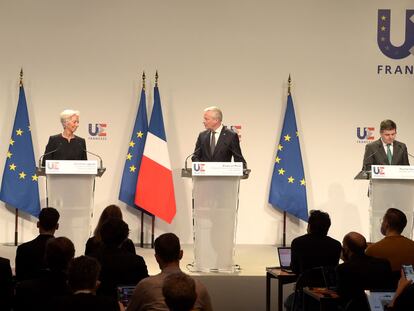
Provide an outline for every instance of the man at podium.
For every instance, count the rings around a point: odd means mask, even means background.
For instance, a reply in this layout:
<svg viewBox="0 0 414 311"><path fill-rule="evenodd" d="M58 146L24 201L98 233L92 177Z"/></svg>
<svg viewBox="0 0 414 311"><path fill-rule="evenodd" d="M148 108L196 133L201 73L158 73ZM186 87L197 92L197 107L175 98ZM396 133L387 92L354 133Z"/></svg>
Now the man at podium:
<svg viewBox="0 0 414 311"><path fill-rule="evenodd" d="M363 171L371 171L371 165L409 165L408 154L407 148L405 144L401 142L395 140L396 136L396 123L391 120L385 120L380 123L380 134L381 138L371 143L366 145L364 157L363 162Z"/></svg>
<svg viewBox="0 0 414 311"><path fill-rule="evenodd" d="M231 162L232 156L235 162L242 162L245 169L246 167L246 162L241 152L238 134L222 124L222 111L217 107L213 106L205 109L204 112L203 123L206 130L200 133L197 140L194 153L192 157L192 162Z"/></svg>
<svg viewBox="0 0 414 311"><path fill-rule="evenodd" d="M45 166L45 160L87 160L86 147L86 143L84 139L73 134L79 126L79 111L67 109L61 112L60 118L63 128L63 133L51 136L50 137L43 158L42 166Z"/></svg>

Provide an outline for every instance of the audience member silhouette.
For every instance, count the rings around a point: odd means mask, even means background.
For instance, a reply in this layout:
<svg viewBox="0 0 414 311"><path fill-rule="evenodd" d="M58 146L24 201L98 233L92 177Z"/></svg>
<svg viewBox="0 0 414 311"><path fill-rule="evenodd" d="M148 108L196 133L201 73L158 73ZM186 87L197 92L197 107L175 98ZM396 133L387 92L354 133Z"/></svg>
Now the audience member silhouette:
<svg viewBox="0 0 414 311"><path fill-rule="evenodd" d="M412 280L407 280L402 270L401 272L401 277L398 283L398 286L390 306L392 311L403 311L414 310L414 285Z"/></svg>
<svg viewBox="0 0 414 311"><path fill-rule="evenodd" d="M47 241L54 236L55 231L57 230L59 226L58 221L60 216L58 211L54 208L49 207L41 209L37 226L39 230L39 234L36 238L17 247L15 265L15 272L17 281L32 279L40 276L40 271L45 268L45 250Z"/></svg>
<svg viewBox="0 0 414 311"><path fill-rule="evenodd" d="M88 239L85 249L85 255L90 256L98 257L100 252L102 252L103 246L101 232L102 224L110 218L117 218L122 220L123 218L121 210L117 205L112 204L106 207L102 212L96 227L94 231L94 236ZM136 254L135 247L132 241L128 238L122 243L121 248L134 254Z"/></svg>
<svg viewBox="0 0 414 311"><path fill-rule="evenodd" d="M96 291L99 285L98 279L100 272L100 263L94 258L86 256L79 256L81 257L74 258L69 265L68 274L68 282L73 294L56 299L55 309L61 311L88 311L92 310L107 311L113 311L124 310L123 306L112 297L96 296Z"/></svg>
<svg viewBox="0 0 414 311"><path fill-rule="evenodd" d="M66 237L50 238L46 246L46 269L42 270L40 278L20 282L16 286L16 306L15 310L42 310L49 309L49 304L52 298L55 297L70 294L70 289L67 283L67 270L70 260L74 257L75 251L73 243Z"/></svg>
<svg viewBox="0 0 414 311"><path fill-rule="evenodd" d="M97 291L98 295L104 295L116 298L117 296L117 286L122 285L132 285L136 284L142 279L147 277L148 275L147 267L143 258L140 256L127 251L121 247L122 245L128 237L129 231L128 225L121 219L117 218L110 218L101 226L101 233L102 241L104 245L101 253L97 258L101 265L100 280L101 284Z"/></svg>
<svg viewBox="0 0 414 311"><path fill-rule="evenodd" d="M12 272L10 264L10 260L5 258L0 257L0 310L4 310L6 311L11 310L13 297L13 290L14 292L13 283L13 279Z"/></svg>
<svg viewBox="0 0 414 311"><path fill-rule="evenodd" d="M365 254L365 250L367 246L365 238L360 234L355 232L351 232L344 236L343 244L342 259L345 262L336 267L337 277L337 289L342 301L343 305L348 305L352 300L352 307L349 311L353 310L358 311L366 310L368 306L366 301L364 289L377 289L382 290L391 289L393 284L390 264L387 260L372 257Z"/></svg>
<svg viewBox="0 0 414 311"><path fill-rule="evenodd" d="M339 262L341 250L341 243L331 237L327 236L331 223L328 213L317 210L311 210L308 221L307 234L298 237L293 240L291 244L291 250L292 254L291 263L292 269L294 273L299 274L308 269L323 266L336 266Z"/></svg>
<svg viewBox="0 0 414 311"><path fill-rule="evenodd" d="M166 304L170 311L190 311L192 310L197 297L195 281L189 276L181 272L168 275L164 280L162 291Z"/></svg>
<svg viewBox="0 0 414 311"><path fill-rule="evenodd" d="M162 291L163 284L166 277L174 273L181 273L179 263L183 255L178 237L172 233L166 233L161 235L156 239L154 244L155 250L155 257L161 270L161 273L147 278L138 283L131 298L130 302L127 307L127 311L137 311L154 310L167 311L169 310L166 304ZM195 284L197 296L193 310L204 310L208 311L212 310L210 297L205 286L200 282L196 280Z"/></svg>

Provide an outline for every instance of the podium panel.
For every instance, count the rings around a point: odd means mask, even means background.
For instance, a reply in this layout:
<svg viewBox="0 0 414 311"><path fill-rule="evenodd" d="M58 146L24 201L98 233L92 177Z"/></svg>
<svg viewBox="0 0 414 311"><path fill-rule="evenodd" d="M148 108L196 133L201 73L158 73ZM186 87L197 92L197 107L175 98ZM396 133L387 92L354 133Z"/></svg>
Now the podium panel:
<svg viewBox="0 0 414 311"><path fill-rule="evenodd" d="M238 200L240 176L193 176L193 217L195 270L205 272L234 272L234 255L238 205Z"/></svg>
<svg viewBox="0 0 414 311"><path fill-rule="evenodd" d="M382 219L387 209L392 208L396 208L404 212L407 218L407 224L402 234L412 240L413 234L413 218L414 196L414 180L408 179L372 179L370 186L370 242L376 242L380 240L384 237L381 233L380 230Z"/></svg>
<svg viewBox="0 0 414 311"><path fill-rule="evenodd" d="M65 236L72 240L75 246L76 254L79 255L84 252L86 242L90 235L91 229L91 221L94 203L94 181L95 175L54 175L50 174L46 176L48 202L48 206L56 208L60 212L59 228L56 233L56 236Z"/></svg>

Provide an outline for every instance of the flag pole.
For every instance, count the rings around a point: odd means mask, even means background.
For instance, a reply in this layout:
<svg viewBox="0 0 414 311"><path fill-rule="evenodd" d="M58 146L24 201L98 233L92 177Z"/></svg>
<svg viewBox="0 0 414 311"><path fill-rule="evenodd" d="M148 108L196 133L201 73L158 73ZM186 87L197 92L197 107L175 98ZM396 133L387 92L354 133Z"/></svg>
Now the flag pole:
<svg viewBox="0 0 414 311"><path fill-rule="evenodd" d="M140 209L141 213L141 224L140 241L140 247L143 248L144 244L144 213L142 209ZM145 80L146 78L145 71L143 71L142 78L142 88L145 92Z"/></svg>
<svg viewBox="0 0 414 311"><path fill-rule="evenodd" d="M15 208L15 224L14 241L14 245L17 246L18 244L18 210L19 209ZM23 68L21 68L20 73L19 88L23 86Z"/></svg>
<svg viewBox="0 0 414 311"><path fill-rule="evenodd" d="M283 213L283 227L282 242L282 246L285 247L286 245L286 232L287 214L285 210ZM289 73L288 82L288 95L291 95L291 77Z"/></svg>

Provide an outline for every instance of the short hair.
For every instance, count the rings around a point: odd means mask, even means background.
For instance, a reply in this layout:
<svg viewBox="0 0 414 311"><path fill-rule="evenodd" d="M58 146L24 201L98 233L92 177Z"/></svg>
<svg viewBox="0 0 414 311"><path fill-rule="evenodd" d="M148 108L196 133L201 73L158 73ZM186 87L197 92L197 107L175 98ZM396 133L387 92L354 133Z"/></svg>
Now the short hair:
<svg viewBox="0 0 414 311"><path fill-rule="evenodd" d="M95 237L97 241L102 241L100 230L101 230L103 223L104 223L110 218L114 218L123 219L123 216L121 210L118 205L112 204L111 204L104 209L101 214L98 222L96 227L94 231L94 237Z"/></svg>
<svg viewBox="0 0 414 311"><path fill-rule="evenodd" d="M405 227L407 223L407 218L405 214L400 210L395 208L389 208L386 212L384 216L384 221L385 219L387 223L389 228L396 231L400 234L401 234Z"/></svg>
<svg viewBox="0 0 414 311"><path fill-rule="evenodd" d="M65 127L66 123L73 115L80 116L80 112L77 110L66 109L60 113L60 120L62 124L63 127Z"/></svg>
<svg viewBox="0 0 414 311"><path fill-rule="evenodd" d="M197 297L195 282L191 277L181 272L173 273L167 276L164 280L162 291L166 304L170 311L190 311L193 307Z"/></svg>
<svg viewBox="0 0 414 311"><path fill-rule="evenodd" d="M312 210L311 209L310 214L308 221L309 232L313 234L323 235L327 235L329 229L331 224L331 221L328 213L318 210Z"/></svg>
<svg viewBox="0 0 414 311"><path fill-rule="evenodd" d="M71 259L74 257L75 251L74 245L71 240L65 237L58 237L56 238L50 238L47 243L46 246L45 256L47 267L55 271L66 271L66 270Z"/></svg>
<svg viewBox="0 0 414 311"><path fill-rule="evenodd" d="M221 121L222 121L223 116L222 112L220 108L215 106L210 106L212 107L208 107L204 109L204 112L210 111L213 112L213 117L218 120Z"/></svg>
<svg viewBox="0 0 414 311"><path fill-rule="evenodd" d="M343 240L343 244L344 248L348 248L352 253L359 255L363 255L367 246L365 237L358 233L354 232L349 232L351 233L346 234Z"/></svg>
<svg viewBox="0 0 414 311"><path fill-rule="evenodd" d="M56 229L60 216L59 212L54 208L52 207L46 207L41 210L39 216L39 227L47 231L50 231Z"/></svg>
<svg viewBox="0 0 414 311"><path fill-rule="evenodd" d="M102 226L100 231L103 243L107 246L120 246L128 237L129 233L129 229L128 224L121 219L112 217L107 220Z"/></svg>
<svg viewBox="0 0 414 311"><path fill-rule="evenodd" d="M87 256L81 256L76 258L75 258L70 262L68 272L68 281L69 285L73 291L89 289L95 289L97 280L98 280L101 269L99 262L95 258Z"/></svg>
<svg viewBox="0 0 414 311"><path fill-rule="evenodd" d="M380 132L384 131L385 130L392 130L397 129L396 123L394 121L387 119L388 120L383 120L380 124Z"/></svg>
<svg viewBox="0 0 414 311"><path fill-rule="evenodd" d="M180 252L181 248L179 238L173 233L166 233L161 235L155 240L154 244L155 252L164 262L168 263L180 260Z"/></svg>

